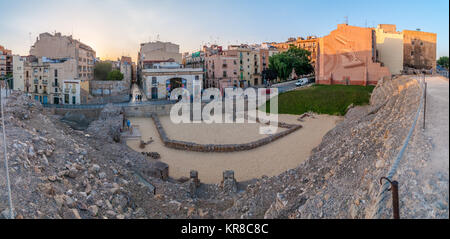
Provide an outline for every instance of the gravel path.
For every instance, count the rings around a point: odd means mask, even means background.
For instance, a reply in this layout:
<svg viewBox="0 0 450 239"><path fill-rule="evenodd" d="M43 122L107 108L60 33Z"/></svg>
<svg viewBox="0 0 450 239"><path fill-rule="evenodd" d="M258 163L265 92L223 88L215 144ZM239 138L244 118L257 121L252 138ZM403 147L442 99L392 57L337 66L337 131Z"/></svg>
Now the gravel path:
<svg viewBox="0 0 450 239"><path fill-rule="evenodd" d="M428 88L427 91L427 108L425 136L431 140L432 148L430 155L429 162L423 170L423 174L429 176L430 183L434 186L430 192L435 194L436 200L432 202L436 207L432 212L432 216L449 218L448 203L449 205L449 81L441 77L432 77L427 79Z"/></svg>
<svg viewBox="0 0 450 239"><path fill-rule="evenodd" d="M428 84L427 105L427 114L425 135L430 138L431 138L433 146L433 150L431 154L431 162L428 169L442 171L446 174L448 179L449 171L449 82L441 77L432 77L426 80ZM447 190L448 188L448 181L447 183Z"/></svg>
<svg viewBox="0 0 450 239"><path fill-rule="evenodd" d="M405 156L399 168L400 196L400 212L402 218L449 218L449 212L449 114L449 82L442 77L427 77L427 94L426 129L423 131L423 114L421 114L413 136Z"/></svg>

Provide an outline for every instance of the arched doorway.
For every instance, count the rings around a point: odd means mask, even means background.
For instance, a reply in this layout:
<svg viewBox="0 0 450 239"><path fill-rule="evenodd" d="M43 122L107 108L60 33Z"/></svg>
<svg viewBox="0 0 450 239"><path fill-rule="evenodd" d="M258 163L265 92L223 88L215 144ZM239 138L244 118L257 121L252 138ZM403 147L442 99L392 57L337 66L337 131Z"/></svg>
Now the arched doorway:
<svg viewBox="0 0 450 239"><path fill-rule="evenodd" d="M180 88L186 88L186 83L187 83L186 79L178 77L176 77L168 80L166 80L166 87L168 95L175 89Z"/></svg>

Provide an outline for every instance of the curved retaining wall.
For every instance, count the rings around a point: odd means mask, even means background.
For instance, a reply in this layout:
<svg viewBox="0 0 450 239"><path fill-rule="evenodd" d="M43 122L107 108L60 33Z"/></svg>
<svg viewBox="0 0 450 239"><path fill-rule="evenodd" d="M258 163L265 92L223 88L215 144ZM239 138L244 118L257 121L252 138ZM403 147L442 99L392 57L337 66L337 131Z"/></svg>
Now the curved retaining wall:
<svg viewBox="0 0 450 239"><path fill-rule="evenodd" d="M151 118L152 118L154 122L161 139L166 147L180 150L200 152L215 152L219 153L230 152L245 151L257 148L275 141L296 131L303 127L300 125L292 125L284 123L280 123L277 125L281 128L287 128L287 130L269 136L262 139L247 143L241 144L199 144L191 142L173 140L168 137L161 123L157 114L151 114Z"/></svg>

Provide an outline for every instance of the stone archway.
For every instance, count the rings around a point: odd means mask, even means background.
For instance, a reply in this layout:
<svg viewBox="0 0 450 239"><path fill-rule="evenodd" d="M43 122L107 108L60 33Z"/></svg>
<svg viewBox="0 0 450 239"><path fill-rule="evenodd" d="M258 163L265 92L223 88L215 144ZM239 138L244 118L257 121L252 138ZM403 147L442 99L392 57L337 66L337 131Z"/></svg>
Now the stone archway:
<svg viewBox="0 0 450 239"><path fill-rule="evenodd" d="M176 77L166 80L166 84L167 92L170 93L175 89L180 88L186 88L187 80L183 78L179 77Z"/></svg>

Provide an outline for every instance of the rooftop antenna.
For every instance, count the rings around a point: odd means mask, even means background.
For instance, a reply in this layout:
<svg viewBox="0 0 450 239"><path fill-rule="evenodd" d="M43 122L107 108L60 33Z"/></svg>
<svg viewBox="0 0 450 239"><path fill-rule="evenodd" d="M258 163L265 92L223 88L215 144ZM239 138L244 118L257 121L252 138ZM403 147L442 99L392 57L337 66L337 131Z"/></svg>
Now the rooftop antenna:
<svg viewBox="0 0 450 239"><path fill-rule="evenodd" d="M348 16L343 17L345 18L345 24L348 25Z"/></svg>
<svg viewBox="0 0 450 239"><path fill-rule="evenodd" d="M160 36L161 35L157 34L157 41L160 41Z"/></svg>

